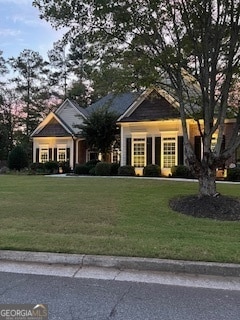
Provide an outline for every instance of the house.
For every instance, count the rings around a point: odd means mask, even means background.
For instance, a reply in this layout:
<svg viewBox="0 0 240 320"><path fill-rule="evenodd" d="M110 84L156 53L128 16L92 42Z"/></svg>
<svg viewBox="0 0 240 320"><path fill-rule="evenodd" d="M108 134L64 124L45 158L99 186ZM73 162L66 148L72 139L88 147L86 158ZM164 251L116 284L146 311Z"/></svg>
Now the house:
<svg viewBox="0 0 240 320"><path fill-rule="evenodd" d="M185 164L185 158L183 148L183 136L181 123L177 100L170 93L162 89L152 88L140 93L123 93L115 96L111 93L85 109L81 108L78 104L68 99L54 112L51 112L36 129L32 134L33 144L33 162L45 162L50 160L61 161L69 161L71 167L74 168L76 164L83 164L95 157L95 151L87 149L85 141L76 125L81 125L84 119L88 117L93 111L102 106L107 105L111 111L118 111L119 117L116 124L120 127L120 146L112 152L110 161L114 162L120 160L120 165L131 165L135 167L136 174L142 175L144 167L149 164L156 164L160 166L162 175L168 176L171 172L171 167L177 165ZM197 156L201 157L202 149L201 142L196 121L189 117L187 123L190 140ZM233 125L233 120L229 119L225 123L224 143L228 143L228 137ZM214 137L211 145L214 146ZM234 160L230 158L230 163Z"/></svg>
<svg viewBox="0 0 240 320"><path fill-rule="evenodd" d="M87 149L85 140L81 135L79 128L77 126L82 125L84 120L96 109L103 106L109 106L110 110L115 110L121 115L135 100L139 93L125 93L117 96L110 94L90 106L86 109L82 108L75 102L69 99L66 99L55 112L51 112L38 126L31 135L33 143L33 162L39 162L56 161L63 162L68 161L71 168L74 168L76 164L83 164L92 159L96 158L96 151ZM113 153L112 155L111 161L115 161ZM117 149L118 155L119 159L119 152Z"/></svg>

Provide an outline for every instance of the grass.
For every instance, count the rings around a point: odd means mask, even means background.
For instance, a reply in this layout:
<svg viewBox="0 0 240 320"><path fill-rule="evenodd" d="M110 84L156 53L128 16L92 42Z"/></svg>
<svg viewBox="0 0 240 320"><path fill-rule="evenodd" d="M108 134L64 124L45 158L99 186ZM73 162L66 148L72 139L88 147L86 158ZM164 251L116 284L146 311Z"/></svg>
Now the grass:
<svg viewBox="0 0 240 320"><path fill-rule="evenodd" d="M58 252L89 254L133 256L208 261L240 263L240 222L225 222L206 219L200 219L174 212L168 206L169 199L176 196L197 193L198 184L193 182L180 182L144 179L133 179L121 178L115 179L100 177L74 177L68 178L35 176L1 175L0 180L0 249ZM218 186L218 191L226 195L239 195L239 185L228 185L222 184Z"/></svg>

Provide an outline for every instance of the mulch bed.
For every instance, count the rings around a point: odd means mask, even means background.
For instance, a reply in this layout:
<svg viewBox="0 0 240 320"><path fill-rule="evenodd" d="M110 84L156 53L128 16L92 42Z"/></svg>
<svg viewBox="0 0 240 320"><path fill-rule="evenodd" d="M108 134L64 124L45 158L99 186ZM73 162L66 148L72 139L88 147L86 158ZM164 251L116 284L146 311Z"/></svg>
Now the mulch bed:
<svg viewBox="0 0 240 320"><path fill-rule="evenodd" d="M220 195L216 197L206 196L200 198L198 195L191 195L191 196L176 198L170 200L169 204L171 208L175 211L188 215L199 218L207 218L226 221L240 221L240 199L234 198L229 197Z"/></svg>

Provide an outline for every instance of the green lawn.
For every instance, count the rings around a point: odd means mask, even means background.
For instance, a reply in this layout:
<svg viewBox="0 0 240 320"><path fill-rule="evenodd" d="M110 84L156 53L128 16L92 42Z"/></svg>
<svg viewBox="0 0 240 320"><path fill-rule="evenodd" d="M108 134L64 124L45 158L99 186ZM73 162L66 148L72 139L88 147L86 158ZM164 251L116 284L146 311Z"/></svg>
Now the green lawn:
<svg viewBox="0 0 240 320"><path fill-rule="evenodd" d="M89 254L133 256L225 262L240 263L240 222L224 222L207 219L199 219L183 215L172 211L168 206L168 202L171 197L193 193L197 193L198 184L193 182L182 182L142 179L87 177L74 177L64 178L56 177L9 175L0 175L0 249L59 252ZM240 185L221 185L217 188L222 194L239 196Z"/></svg>

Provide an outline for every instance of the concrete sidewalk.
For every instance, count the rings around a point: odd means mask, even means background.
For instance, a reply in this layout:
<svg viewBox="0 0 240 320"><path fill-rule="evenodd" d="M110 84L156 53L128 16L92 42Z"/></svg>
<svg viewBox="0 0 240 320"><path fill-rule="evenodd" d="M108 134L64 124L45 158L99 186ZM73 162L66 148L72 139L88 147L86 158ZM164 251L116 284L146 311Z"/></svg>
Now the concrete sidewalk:
<svg viewBox="0 0 240 320"><path fill-rule="evenodd" d="M104 268L122 270L130 270L154 272L163 272L187 274L232 277L240 277L240 264L239 264L204 262L198 262L178 260L157 259L147 258L129 257L107 256L72 254L51 253L43 252L34 252L18 251L0 250L0 262L32 263L36 264L51 265L77 266L79 268L89 267Z"/></svg>

